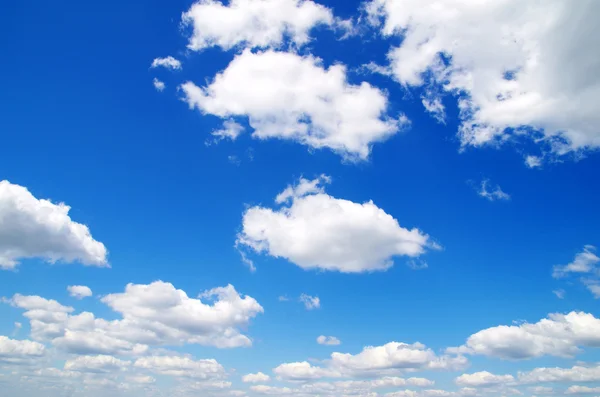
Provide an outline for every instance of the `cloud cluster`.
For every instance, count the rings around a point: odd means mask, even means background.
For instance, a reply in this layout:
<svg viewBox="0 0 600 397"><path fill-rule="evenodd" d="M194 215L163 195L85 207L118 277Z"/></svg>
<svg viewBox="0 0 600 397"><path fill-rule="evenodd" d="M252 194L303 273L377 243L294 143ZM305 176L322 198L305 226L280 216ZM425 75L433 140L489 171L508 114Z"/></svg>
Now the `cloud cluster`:
<svg viewBox="0 0 600 397"><path fill-rule="evenodd" d="M350 273L357 273L388 270L393 264L393 258L399 256L417 257L425 252L427 248L435 247L428 236L415 228L409 230L400 226L397 220L371 202L359 203L333 197L325 193L323 185L329 181L328 177L323 176L311 181L302 178L297 185L290 186L277 196L276 202L282 206L274 209L256 206L250 208L244 213L242 231L238 237L238 245L246 246L259 253L266 253L274 257L282 257L304 269L317 269Z"/></svg>
<svg viewBox="0 0 600 397"><path fill-rule="evenodd" d="M5 181L0 181L0 269L14 269L19 263L19 259L34 258L42 258L50 263L61 262L71 263L78 262L88 266L108 267L106 247L101 242L94 240L87 226L73 221L69 216L70 207L63 203L55 204L45 199L37 199L25 187Z"/></svg>
<svg viewBox="0 0 600 397"><path fill-rule="evenodd" d="M600 59L591 49L600 36L593 28L600 9L600 4L593 0L582 1L575 7L561 0L544 1L532 4L516 0L501 0L440 2L435 0L370 0L366 6L372 23L380 26L384 36L402 36L402 43L389 51L389 71L397 81L406 86L432 87L458 96L462 122L458 134L463 146L475 146L504 141L514 136L527 136L545 144L553 153L561 154L586 148L598 148L600 144L600 115L594 106L600 96ZM529 166L537 166L539 161L528 161ZM440 115L440 108L436 106L436 115Z"/></svg>
<svg viewBox="0 0 600 397"><path fill-rule="evenodd" d="M48 341L61 350L77 354L128 355L144 354L150 346L179 345L183 343L229 348L252 345L250 338L240 332L240 328L246 327L255 316L264 310L253 297L239 295L233 286L213 289L202 294L202 298L211 302L190 298L184 291L175 289L172 284L158 281L147 285L129 284L123 293L109 294L100 300L115 312L121 314L122 319L108 321L97 317L88 311L73 315L74 309L54 301L35 296L16 295L8 301L11 305L25 310L24 316L30 320L32 338L41 341Z"/></svg>

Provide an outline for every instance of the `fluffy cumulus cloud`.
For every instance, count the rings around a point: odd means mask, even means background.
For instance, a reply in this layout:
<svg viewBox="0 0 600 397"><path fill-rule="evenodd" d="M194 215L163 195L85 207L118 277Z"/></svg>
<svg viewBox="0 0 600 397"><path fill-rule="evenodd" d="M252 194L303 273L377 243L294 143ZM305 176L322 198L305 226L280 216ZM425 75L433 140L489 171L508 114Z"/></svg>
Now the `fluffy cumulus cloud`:
<svg viewBox="0 0 600 397"><path fill-rule="evenodd" d="M410 344L395 342L391 342L382 346L373 346L365 347L359 354L342 353L334 352L326 362L326 366L316 366L306 362L285 363L272 370L281 378L294 381L305 380L313 380L323 378L356 377L374 377L392 374L396 372L422 370L456 370L466 367L468 363L467 359L460 355L448 355L438 356L430 349L420 343ZM421 381L416 378L409 382L415 385L427 385L430 383Z"/></svg>
<svg viewBox="0 0 600 397"><path fill-rule="evenodd" d="M25 310L24 315L30 322L32 339L40 341L48 341L61 350L71 353L93 355L143 354L147 352L149 346L179 345L183 343L196 344L226 348L248 346L252 343L249 337L241 333L240 329L245 328L256 315L263 312L263 308L253 298L239 295L233 286L218 288L205 292L200 299L190 298L183 290L178 290L171 284L159 281L148 285L129 284L123 293L110 294L103 297L102 302L121 315L122 319L104 320L89 312L73 314L74 309L54 301L35 296L16 295L8 301L12 306Z"/></svg>
<svg viewBox="0 0 600 397"><path fill-rule="evenodd" d="M340 345L341 341L337 338L333 336L326 336L322 335L317 338L317 343L321 345L334 346Z"/></svg>
<svg viewBox="0 0 600 397"><path fill-rule="evenodd" d="M93 295L92 291L89 287L85 286L78 285L74 285L72 286L68 286L67 289L71 297L73 297L77 299L82 299L87 297L91 297Z"/></svg>
<svg viewBox="0 0 600 397"><path fill-rule="evenodd" d="M63 203L55 204L49 200L36 198L25 187L5 181L0 181L0 269L14 269L18 264L20 259L31 258L40 258L52 263L59 261L69 263L78 262L88 266L108 267L107 250L101 242L94 240L87 226L73 221L69 216L70 207Z"/></svg>
<svg viewBox="0 0 600 397"><path fill-rule="evenodd" d="M545 319L533 324L527 323L519 325L493 327L478 332L469 337L465 345L458 348L449 348L448 352L478 354L516 360L533 358L547 355L561 357L571 357L581 352L580 347L600 347L600 320L591 314L580 312L573 312L566 314L551 314Z"/></svg>
<svg viewBox="0 0 600 397"><path fill-rule="evenodd" d="M514 382L515 378L511 375L496 375L486 371L482 371L471 374L464 374L456 378L455 383L460 386L477 387L483 387L509 383Z"/></svg>
<svg viewBox="0 0 600 397"><path fill-rule="evenodd" d="M155 58L152 63L151 66L153 68L162 67L173 70L181 69L181 62L175 58L171 56L166 56L168 57L160 58Z"/></svg>
<svg viewBox="0 0 600 397"><path fill-rule="evenodd" d="M242 381L246 383L264 383L270 381L270 376L267 375L261 372L257 372L259 373L252 374L248 374L242 377Z"/></svg>
<svg viewBox="0 0 600 397"><path fill-rule="evenodd" d="M22 364L41 357L45 354L46 350L44 345L33 341L25 340L15 340L4 336L0 336L0 364Z"/></svg>
<svg viewBox="0 0 600 397"><path fill-rule="evenodd" d="M477 146L505 140L510 137L524 135L546 144L546 148L556 154L600 146L600 116L596 104L600 95L600 59L593 50L600 39L599 32L594 28L600 9L600 3L594 0L585 0L572 7L570 2L555 0L532 3L516 0L497 0L441 2L434 0L370 0L366 7L374 24L382 22L381 31L385 36L398 35L403 37L401 44L389 52L389 70L400 83L409 86L435 87L440 90L458 95L462 121L458 134L463 146ZM529 161L530 166L538 166L537 161Z"/></svg>
<svg viewBox="0 0 600 397"><path fill-rule="evenodd" d="M199 51L209 47L217 46L227 50L240 45L251 47L281 47L286 39L297 46L305 45L310 39L310 30L319 25L332 26L336 21L331 10L310 0L229 0L228 4L219 1L209 0L200 0L192 5L188 11L184 13L182 17L184 24L191 26L193 30L187 47L195 51Z"/></svg>
<svg viewBox="0 0 600 397"><path fill-rule="evenodd" d="M388 270L393 264L393 258L397 256L417 257L425 252L427 248L436 246L427 235L415 228L409 230L400 226L397 220L371 202L359 203L333 197L325 193L323 184L330 180L324 176L312 181L301 179L297 185L289 187L277 196L276 200L280 207L274 209L256 206L249 208L243 216L243 228L238 237L238 245L248 247L259 253L266 253L272 256L285 258L303 269L318 269L348 273L356 273Z"/></svg>
<svg viewBox="0 0 600 397"><path fill-rule="evenodd" d="M253 52L246 50L239 55L205 87L200 87L189 81L180 86L184 99L191 108L197 108L203 113L217 116L226 119L233 117L247 117L253 130L252 137L260 139L276 138L296 141L315 149L328 148L351 160L368 159L372 144L385 140L396 133L408 121L403 115L393 118L387 116L388 100L385 93L365 82L355 85L348 83L346 67L338 64L325 68L320 60L310 55L303 56L293 53L271 51Z"/></svg>

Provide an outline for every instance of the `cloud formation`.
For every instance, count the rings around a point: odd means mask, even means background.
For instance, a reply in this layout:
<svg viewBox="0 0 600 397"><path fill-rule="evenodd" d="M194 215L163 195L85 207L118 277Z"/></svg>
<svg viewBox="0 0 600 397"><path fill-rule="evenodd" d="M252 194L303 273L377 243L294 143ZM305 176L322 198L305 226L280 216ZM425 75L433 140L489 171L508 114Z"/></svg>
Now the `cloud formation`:
<svg viewBox="0 0 600 397"><path fill-rule="evenodd" d="M357 273L388 270L393 264L393 258L398 256L417 257L425 253L427 249L437 247L426 234L415 228L409 230L400 226L397 220L371 202L359 203L333 197L325 193L324 186L330 180L325 175L311 181L301 178L296 185L290 186L277 196L276 202L282 206L274 209L256 206L248 209L243 216L242 232L238 236L238 245L245 246L257 252L284 258L306 270L316 269L349 273Z"/></svg>
<svg viewBox="0 0 600 397"><path fill-rule="evenodd" d="M253 130L252 137L259 139L279 139L295 141L315 149L328 148L350 160L366 160L374 143L384 141L399 131L409 121L402 115L391 117L387 115L388 101L385 93L365 82L356 85L348 83L346 69L341 63L324 68L320 59L310 55L302 56L294 53L278 52L270 50L257 52L246 50L234 58L232 62L205 87L200 87L189 81L180 86L184 100L192 108L196 108L203 113L226 119L233 117L247 117Z"/></svg>
<svg viewBox="0 0 600 397"><path fill-rule="evenodd" d="M49 200L36 198L25 187L5 181L0 181L0 269L13 269L17 267L20 259L39 258L51 263L62 262L69 263L78 262L87 266L108 267L107 250L101 242L94 240L87 226L73 221L69 216L70 207L63 203L55 204Z"/></svg>

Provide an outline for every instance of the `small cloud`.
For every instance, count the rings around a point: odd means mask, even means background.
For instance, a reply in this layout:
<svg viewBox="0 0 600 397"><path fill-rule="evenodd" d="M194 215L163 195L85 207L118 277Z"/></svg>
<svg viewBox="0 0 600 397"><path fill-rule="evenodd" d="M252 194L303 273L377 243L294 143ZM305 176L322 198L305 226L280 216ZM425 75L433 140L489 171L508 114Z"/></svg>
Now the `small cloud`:
<svg viewBox="0 0 600 397"><path fill-rule="evenodd" d="M241 161L238 156L234 155L229 155L228 157L228 161L232 164L238 166L241 164Z"/></svg>
<svg viewBox="0 0 600 397"><path fill-rule="evenodd" d="M22 327L22 323L18 322L16 322L14 323L14 327L13 334L11 335L16 336L18 334Z"/></svg>
<svg viewBox="0 0 600 397"><path fill-rule="evenodd" d="M412 259L407 262L407 265L410 269L415 270L423 270L428 268L428 264L426 261L418 259Z"/></svg>
<svg viewBox="0 0 600 397"><path fill-rule="evenodd" d="M341 344L341 341L337 338L333 336L326 336L322 335L317 338L317 343L321 345L332 346L336 346Z"/></svg>
<svg viewBox="0 0 600 397"><path fill-rule="evenodd" d="M556 296L559 299L564 299L566 293L564 289L557 289L552 291Z"/></svg>
<svg viewBox="0 0 600 397"><path fill-rule="evenodd" d="M155 58L151 64L151 68L164 67L168 69L175 70L180 70L181 68L181 62L173 57L171 56L166 56L168 57L160 58Z"/></svg>
<svg viewBox="0 0 600 397"><path fill-rule="evenodd" d="M240 134L241 135L245 130L244 126L230 119L223 122L222 128L217 130L212 131L211 134L214 138L212 141L206 141L206 145L215 144L225 139L228 139L234 142Z"/></svg>
<svg viewBox="0 0 600 397"><path fill-rule="evenodd" d="M477 191L480 196L485 198L490 201L505 200L510 200L511 196L503 191L498 185L492 187L488 179L484 179L481 183Z"/></svg>
<svg viewBox="0 0 600 397"><path fill-rule="evenodd" d="M285 302L289 301L289 298L286 296L279 296L278 299L280 302Z"/></svg>
<svg viewBox="0 0 600 397"><path fill-rule="evenodd" d="M538 156L529 155L525 157L525 164L530 168L534 168L541 167L542 163L542 158Z"/></svg>
<svg viewBox="0 0 600 397"><path fill-rule="evenodd" d="M302 294L299 299L300 302L304 303L306 309L309 310L319 309L321 305L320 304L320 298L318 297L313 297L309 295L305 294Z"/></svg>
<svg viewBox="0 0 600 397"><path fill-rule="evenodd" d="M156 78L153 79L153 84L155 88L158 92L163 92L166 87L165 83Z"/></svg>
<svg viewBox="0 0 600 397"><path fill-rule="evenodd" d="M92 291L89 287L85 286L81 286L76 285L72 286L68 286L67 289L71 297L73 297L77 299L82 299L86 297L91 297L92 295Z"/></svg>

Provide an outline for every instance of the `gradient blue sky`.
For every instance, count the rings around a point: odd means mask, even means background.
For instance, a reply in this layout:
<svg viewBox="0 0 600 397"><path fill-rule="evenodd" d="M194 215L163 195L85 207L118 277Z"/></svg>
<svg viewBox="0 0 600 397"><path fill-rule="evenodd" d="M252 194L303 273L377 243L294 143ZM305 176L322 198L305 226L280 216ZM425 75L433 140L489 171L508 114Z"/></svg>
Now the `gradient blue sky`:
<svg viewBox="0 0 600 397"><path fill-rule="evenodd" d="M578 363L593 366L600 360L598 302L583 281L595 278L594 260L590 271L561 278L553 277L553 266L570 264L586 245L600 245L598 200L600 160L593 143L560 152L533 140L533 132L514 133L502 128L508 140L461 148L457 132L464 121L456 101L468 94L437 90L447 113L444 124L425 111L421 99L430 84L404 84L397 78L364 71L364 64L387 65L386 52L404 42L401 34L382 38L378 27L368 24L360 1L319 1L341 19L352 18L357 30L342 40L343 33L321 26L309 31L313 40L297 49L284 44L278 51L321 58L324 67L339 63L346 65L349 85L367 81L389 100L386 115L405 114L412 124L382 142L375 142L367 159L351 161L329 148L315 149L293 140L252 138L247 116L236 118L247 130L235 140L206 146L211 131L221 128L221 118L190 109L179 86L187 80L204 87L243 50L243 43L230 50L216 47L198 51L186 49L191 31L181 27L181 15L193 5L190 1L102 2L36 1L5 4L0 15L2 59L0 179L27 188L34 197L68 204L71 221L87 225L94 239L106 245L110 268L82 266L79 260L50 264L42 257L23 258L15 269L0 272L0 296L7 297L0 307L0 334L14 341L33 340L46 346L44 356L17 362L0 348L0 396L81 395L104 395L107 386L117 395L233 395L305 395L300 389L315 382L380 378L384 376L423 377L436 382L428 387L396 386L352 394L339 391L311 395L430 396L434 388L457 396L484 395L537 394L530 388L544 385L560 396L571 386L599 387L600 369L590 382L522 383L516 373L542 367L571 368ZM98 299L106 295L124 292L127 283L149 284L160 279L194 298L206 290L231 284L239 294L252 297L265 310L238 327L253 345L228 349L193 343L152 345L146 354L165 357L188 355L192 360L215 359L225 368L230 387L189 392L187 384L197 380L133 368L101 375L122 385L129 374L155 377L155 384L129 387L77 383L99 376L84 369L47 390L35 371L49 366L68 372L64 363L82 356L31 334L29 322L12 297L16 294L44 297L109 320L122 318ZM257 270L249 271L235 246L246 209L258 206L276 208L274 198L288 186L323 174L332 177L325 190L329 196L361 204L370 200L406 228L417 228L442 247L425 252L426 269L413 270L407 256L397 255L390 270L352 274L335 271L305 270L288 259L243 248ZM582 330L551 337L582 349L575 354L559 355L545 350L518 361L490 351L461 353L468 365L439 371L390 365L385 370L293 381L273 369L285 363L310 361L313 366L326 369L333 351L355 355L367 346L382 346L391 342L422 343L439 357L450 347L463 346L471 335L492 327L537 322L552 313L588 313L594 321L581 323ZM514 377L514 381L477 385L465 392L454 378L482 371ZM9 223L10 203L0 197L0 237L15 232ZM182 61L182 70L149 67L154 59L170 55ZM479 194L484 180L492 190L497 186L511 198L491 200ZM89 286L94 296L76 301L66 290L71 285ZM578 117L587 122L590 142L598 142L599 125L583 111ZM255 384L242 382L242 376L261 371L272 380ZM320 307L309 311L299 299L301 293L320 298ZM539 131L552 124L541 116L535 122L516 125ZM328 347L316 342L318 335L335 336L342 344ZM588 70L592 88L600 86L598 67ZM543 156L540 167L527 167L526 155ZM595 3L577 4L591 16L599 14ZM582 100L576 88L564 90L574 102ZM161 93L152 84L154 77L167 84ZM486 38L486 13L482 13L480 34ZM119 360L133 362L141 357L115 354ZM572 46L573 58L586 48ZM566 66L562 72L566 81L573 69ZM35 239L40 236L21 234L17 238ZM257 385L292 389L260 389ZM580 24L591 20L576 14ZM575 332L589 332L588 340ZM561 300L552 291L563 290Z"/></svg>

